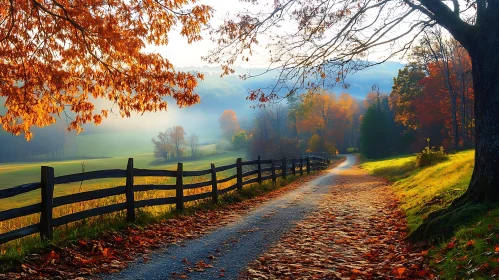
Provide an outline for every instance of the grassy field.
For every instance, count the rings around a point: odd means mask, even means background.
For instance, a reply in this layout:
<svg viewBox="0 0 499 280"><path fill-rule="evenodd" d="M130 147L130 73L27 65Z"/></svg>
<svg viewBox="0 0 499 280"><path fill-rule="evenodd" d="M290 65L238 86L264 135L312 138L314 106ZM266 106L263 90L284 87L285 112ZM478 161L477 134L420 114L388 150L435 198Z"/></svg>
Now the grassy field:
<svg viewBox="0 0 499 280"><path fill-rule="evenodd" d="M422 169L417 169L415 165L415 156L409 156L377 161L366 162L362 164L363 168L376 175L382 176L394 182L393 189L400 199L401 206L406 213L410 231L416 229L427 215L433 211L447 207L454 199L464 193L470 181L474 165L474 151L465 151L450 156L450 160ZM499 272L499 224L499 205L488 205L486 210L471 211L467 217L467 222L461 224L451 237L435 240L437 242L429 251L430 263L439 273L440 279L495 279Z"/></svg>
<svg viewBox="0 0 499 280"><path fill-rule="evenodd" d="M127 157L113 157L109 158L82 160L56 161L52 162L38 162L7 164L0 164L0 189L3 189L27 183L38 182L40 179L40 166L45 165L54 167L55 176L80 173L84 165L84 171L91 171L107 169L126 169ZM201 146L200 151L207 155L195 160L189 160L188 158L184 160L184 170L200 170L210 168L210 164L213 163L217 166L227 165L234 163L236 158L245 156L240 152L229 151L215 154L215 145ZM79 191L84 191L121 185L123 185L126 179L104 179L98 180L85 181L80 186L80 183L65 184L56 186L54 196L60 196L69 194ZM152 153L134 155L134 168L176 170L176 162L170 162L166 163L154 158ZM32 192L7 199L0 200L0 211L3 210L32 204L40 201L40 195L38 190ZM144 177L139 177L135 179L136 184L161 183L168 183L164 178Z"/></svg>
<svg viewBox="0 0 499 280"><path fill-rule="evenodd" d="M39 181L40 165L46 165L54 167L56 176L82 172L82 162L77 160L71 161L44 162L11 164L0 165L0 176L1 188L6 188L21 184ZM201 147L202 152L207 155L194 160L184 159L184 170L198 170L209 169L211 163L221 166L235 163L237 157L244 157L243 152L231 151L215 153L215 145ZM78 192L112 187L125 184L125 179L102 179L70 184L56 185L54 196L60 196ZM72 204L54 208L54 218L98 207L124 202L124 195L110 197ZM0 246L0 255L14 256L44 245L40 243L38 238L34 237L23 238ZM0 199L0 211L11 209L40 202L40 191L36 190L25 194L6 199ZM126 169L127 157L108 158L84 160L85 171L89 171L115 168ZM175 162L164 163L154 158L152 154L140 154L134 156L134 167L139 168L176 170L177 166ZM39 213L23 217L0 222L0 234L39 222ZM68 230L75 227L62 226L63 230L57 233L62 241L67 233L80 234L85 227L94 220L101 221L109 219L118 221L116 226L121 226L123 221L122 212L101 216L83 221L83 228L77 225L76 231ZM175 196L175 191L147 191L135 193L135 199L140 200ZM174 183L175 178L135 177L135 184L170 184ZM171 211L169 206L146 207L141 212L154 216ZM203 192L211 191L211 187L183 191L186 196ZM184 179L184 183L191 183L209 180L204 176L199 177L192 177ZM231 181L219 186L220 190L227 187L235 182ZM88 229L91 232L99 232L99 225ZM224 172L221 177L229 176L230 170ZM196 202L190 202L186 205L195 204ZM17 253L18 247L22 251Z"/></svg>

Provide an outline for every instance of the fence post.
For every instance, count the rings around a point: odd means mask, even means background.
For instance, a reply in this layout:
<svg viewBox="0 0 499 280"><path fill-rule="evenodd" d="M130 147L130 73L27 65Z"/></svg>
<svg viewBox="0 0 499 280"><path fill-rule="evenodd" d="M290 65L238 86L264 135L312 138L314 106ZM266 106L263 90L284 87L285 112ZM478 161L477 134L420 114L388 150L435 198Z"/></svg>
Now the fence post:
<svg viewBox="0 0 499 280"><path fill-rule="evenodd" d="M283 158L282 161L282 178L285 179L286 179L286 172L287 166L287 162L286 158Z"/></svg>
<svg viewBox="0 0 499 280"><path fill-rule="evenodd" d="M179 162L177 167L176 186L176 209L179 211L183 211L184 209L183 196L183 163Z"/></svg>
<svg viewBox="0 0 499 280"><path fill-rule="evenodd" d="M261 162L261 158L259 154L258 156L258 183L261 184L262 184L262 173Z"/></svg>
<svg viewBox="0 0 499 280"><path fill-rule="evenodd" d="M212 184L212 202L216 204L218 203L218 192L217 179L215 165L213 164L211 164L211 168Z"/></svg>
<svg viewBox="0 0 499 280"><path fill-rule="evenodd" d="M310 158L308 155L306 161L306 166L307 174L310 174Z"/></svg>
<svg viewBox="0 0 499 280"><path fill-rule="evenodd" d="M272 159L272 168L271 166L272 170L272 181L275 185L276 181L276 170L275 161L276 160Z"/></svg>
<svg viewBox="0 0 499 280"><path fill-rule="evenodd" d="M293 157L292 162L292 173L294 177L296 174L296 161Z"/></svg>
<svg viewBox="0 0 499 280"><path fill-rule="evenodd" d="M41 204L40 227L40 235L42 239L52 239L53 235L53 228L52 224L53 214L53 203L54 181L54 168L46 166L41 166Z"/></svg>
<svg viewBox="0 0 499 280"><path fill-rule="evenodd" d="M237 189L241 190L242 188L242 160L241 158L237 158L236 164L237 176Z"/></svg>
<svg viewBox="0 0 499 280"><path fill-rule="evenodd" d="M127 221L130 222L134 222L136 217L135 216L134 194L133 185L134 185L133 168L133 158L129 158L128 161L126 173L126 201L127 217Z"/></svg>
<svg viewBox="0 0 499 280"><path fill-rule="evenodd" d="M303 159L301 155L300 157L300 176L304 175L303 174Z"/></svg>

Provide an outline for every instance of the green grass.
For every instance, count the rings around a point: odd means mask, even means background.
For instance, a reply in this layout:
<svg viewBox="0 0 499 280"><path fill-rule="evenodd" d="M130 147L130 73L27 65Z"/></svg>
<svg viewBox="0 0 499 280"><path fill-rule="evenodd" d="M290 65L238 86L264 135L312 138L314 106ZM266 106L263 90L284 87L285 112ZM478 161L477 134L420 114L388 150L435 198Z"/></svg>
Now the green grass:
<svg viewBox="0 0 499 280"><path fill-rule="evenodd" d="M437 210L445 208L456 198L465 192L469 184L474 166L474 151L463 151L450 156L450 160L422 169L416 169L415 164L415 156L405 156L386 160L374 161L363 163L362 167L373 174L387 178L394 182L393 189L400 200L401 206L407 216L410 232L416 229L428 214ZM468 223L461 224L451 237L437 240L436 244L429 250L430 265L438 271L440 279L494 279L493 275L499 275L499 205L492 205L486 210L469 210Z"/></svg>
<svg viewBox="0 0 499 280"><path fill-rule="evenodd" d="M499 275L499 237L498 233L499 209L497 205L485 213L481 212L474 215L471 223L463 226L455 232L453 237L444 241L430 249L431 265L439 271L443 279L495 279L494 275Z"/></svg>
<svg viewBox="0 0 499 280"><path fill-rule="evenodd" d="M16 163L17 164L0 164L0 189L3 189L27 183L38 182L40 179L40 166L45 165L54 167L55 176L79 173L82 172L82 163L85 167L85 171L91 171L107 169L126 169L127 157L113 157L97 159L44 162ZM234 163L236 158L244 156L239 152L235 151L221 152L217 154L213 154L215 148L214 145L200 147L200 151L208 155L192 160L188 158L184 160L184 170L198 170L209 169L211 163L220 166ZM125 184L123 179L100 179L96 180L86 181L81 184L77 183L58 185L55 188L54 196L56 197L74 193L81 190L86 191L102 188L106 188ZM176 162L170 162L166 163L155 159L152 153L133 155L135 168L176 170ZM40 201L40 197L39 190L24 194L7 199L0 200L0 211L17 207L29 205ZM165 183L165 179L161 178L141 177L135 178L136 184Z"/></svg>
<svg viewBox="0 0 499 280"><path fill-rule="evenodd" d="M366 169L370 173L377 176L381 176L386 178L389 180L394 182L407 177L413 174L417 170L416 165L415 156L402 156L404 157L399 157L377 161L367 161L366 163L362 164L362 168Z"/></svg>
<svg viewBox="0 0 499 280"><path fill-rule="evenodd" d="M393 189L400 200L401 206L406 213L410 232L418 227L426 216L433 211L447 207L453 200L462 194L466 190L470 180L474 164L474 151L466 151L451 155L449 160L426 168L420 169L416 168L415 161L415 156L406 156L385 160L366 162L361 166L372 174L384 177L394 182Z"/></svg>

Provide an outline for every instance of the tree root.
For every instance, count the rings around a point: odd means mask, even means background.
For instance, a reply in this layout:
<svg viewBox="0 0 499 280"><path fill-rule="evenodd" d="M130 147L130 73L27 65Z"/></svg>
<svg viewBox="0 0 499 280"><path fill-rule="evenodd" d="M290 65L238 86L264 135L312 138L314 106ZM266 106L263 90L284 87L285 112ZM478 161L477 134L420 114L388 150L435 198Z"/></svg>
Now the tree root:
<svg viewBox="0 0 499 280"><path fill-rule="evenodd" d="M436 211L430 214L418 228L408 236L408 240L416 242L426 241L427 242L440 242L447 238L451 237L455 230L464 225L474 221L478 216L483 214L492 208L497 206L497 204L473 202L468 200L466 194L457 199L447 208Z"/></svg>

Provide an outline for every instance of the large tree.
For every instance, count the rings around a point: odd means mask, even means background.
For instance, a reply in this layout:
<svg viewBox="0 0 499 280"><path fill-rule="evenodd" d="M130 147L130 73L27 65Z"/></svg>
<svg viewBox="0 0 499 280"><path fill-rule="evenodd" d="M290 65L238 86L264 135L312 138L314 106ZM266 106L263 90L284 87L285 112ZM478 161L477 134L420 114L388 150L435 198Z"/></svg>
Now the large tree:
<svg viewBox="0 0 499 280"><path fill-rule="evenodd" d="M213 10L205 5L198 5L196 0L156 0L152 1L130 0L85 0L79 1L59 0L6 1L0 1L0 103L8 110L0 113L0 123L4 129L16 135L24 134L27 139L32 137L31 127L37 126L41 127L55 123L57 116L64 115L68 120L70 129L81 130L81 126L88 122L100 123L112 109L113 113L128 117L134 112L166 110L167 106L164 97L171 96L180 107L192 105L200 101L194 89L202 75L176 71L168 59L156 53L149 53L144 50L147 45L168 45L170 31L175 27L190 43L201 39L201 27L208 23ZM101 108L95 106L99 99L108 100L108 104Z"/></svg>
<svg viewBox="0 0 499 280"><path fill-rule="evenodd" d="M368 60L379 58L383 61L408 51L413 43L429 28L439 25L446 29L469 53L472 63L473 88L475 93L476 141L475 167L467 193L455 202L449 211L457 211L468 202L479 203L499 200L499 103L499 0L487 0L446 1L440 0L305 0L247 0L256 7L226 19L222 25L212 31L219 46L205 58L210 62L222 64L226 74L231 72L231 66L240 59L248 60L257 49L258 43L265 42L269 48L270 64L267 71L278 70L280 74L275 85L269 91L257 90L250 93L249 99L264 101L275 100L284 89L292 94L299 88L318 87L329 81L342 83L345 74L376 64ZM446 215L447 211L436 216ZM372 57L377 52L378 56Z"/></svg>

